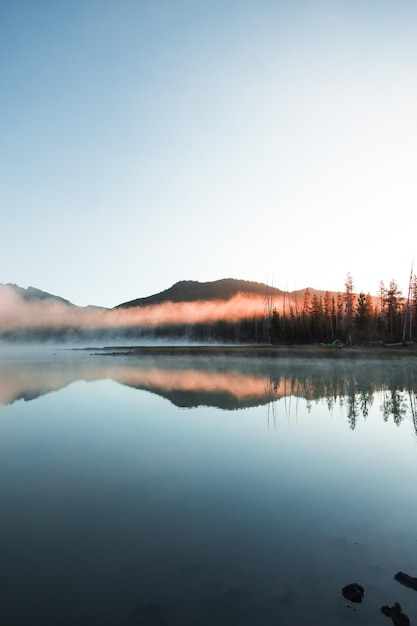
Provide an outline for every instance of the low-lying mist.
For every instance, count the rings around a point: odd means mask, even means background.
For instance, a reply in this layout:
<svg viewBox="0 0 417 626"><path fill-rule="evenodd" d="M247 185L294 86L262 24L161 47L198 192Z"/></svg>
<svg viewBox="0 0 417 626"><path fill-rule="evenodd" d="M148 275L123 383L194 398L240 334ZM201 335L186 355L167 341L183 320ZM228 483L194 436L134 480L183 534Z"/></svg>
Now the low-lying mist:
<svg viewBox="0 0 417 626"><path fill-rule="evenodd" d="M6 286L2 289L0 301L0 331L26 328L57 327L93 327L142 326L178 324L211 323L217 320L233 321L263 315L265 311L265 297L240 293L228 300L212 300L193 302L167 302L160 304L132 308L102 309L90 307L82 308L67 305L51 299L25 301ZM274 303L277 308L282 303Z"/></svg>
<svg viewBox="0 0 417 626"><path fill-rule="evenodd" d="M192 302L169 302L153 305L130 308L103 309L91 307L81 308L52 299L24 301L13 289L3 286L0 295L0 337L15 339L33 339L37 335L40 340L47 338L48 330L57 338L61 334L63 339L85 339L86 335L99 337L103 333L117 338L119 332L120 339L126 338L126 330L135 328L139 335L142 328L145 336L150 329L179 325L213 324L217 322L232 323L255 318L261 318L265 315L266 307L265 297L256 295L238 294L228 300L212 300ZM283 306L283 301L275 301L274 305L279 311Z"/></svg>

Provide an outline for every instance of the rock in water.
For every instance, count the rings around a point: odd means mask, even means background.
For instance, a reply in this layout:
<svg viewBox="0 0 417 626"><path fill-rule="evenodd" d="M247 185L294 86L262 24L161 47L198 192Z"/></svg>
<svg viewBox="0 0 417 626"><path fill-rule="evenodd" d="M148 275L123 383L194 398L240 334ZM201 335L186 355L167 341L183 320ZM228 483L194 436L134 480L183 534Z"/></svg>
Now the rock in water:
<svg viewBox="0 0 417 626"><path fill-rule="evenodd" d="M408 574L402 572L398 572L394 577L397 581L406 586L415 590L417 590L417 578L409 576Z"/></svg>
<svg viewBox="0 0 417 626"><path fill-rule="evenodd" d="M408 616L402 612L400 604L396 602L392 607L385 605L381 607L381 612L385 615L391 618L394 626L409 626L410 622Z"/></svg>
<svg viewBox="0 0 417 626"><path fill-rule="evenodd" d="M364 588L357 583L352 583L342 588L342 595L347 599L352 602L358 603L362 602L364 594Z"/></svg>

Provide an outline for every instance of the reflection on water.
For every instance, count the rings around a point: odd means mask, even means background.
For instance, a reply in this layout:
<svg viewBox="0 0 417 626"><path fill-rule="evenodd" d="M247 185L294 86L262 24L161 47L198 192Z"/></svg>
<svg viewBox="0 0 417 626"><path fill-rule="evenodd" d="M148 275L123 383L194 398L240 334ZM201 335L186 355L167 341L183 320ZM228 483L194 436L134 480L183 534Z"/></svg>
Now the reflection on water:
<svg viewBox="0 0 417 626"><path fill-rule="evenodd" d="M387 622L379 607L399 602L413 624L417 621L414 591L401 586L393 577L398 570L417 576L417 502L412 477L417 474L416 393L417 368L413 361L368 362L218 358L145 358L93 356L87 353L51 352L48 358L3 358L0 364L0 543L0 623L9 626L213 626L267 626L275 624L362 626ZM366 588L363 604L354 607L341 595L341 588L354 581Z"/></svg>
<svg viewBox="0 0 417 626"><path fill-rule="evenodd" d="M297 408L285 401L291 398L304 398L311 409L313 404L322 403L331 411L337 406L341 407L353 430L359 418L368 416L370 407L376 402L385 421L391 418L398 425L407 417L411 418L417 431L417 365L414 359L403 359L384 361L336 361L284 359L280 361L265 359L223 358L151 357L137 359L110 356L97 358L89 354L55 353L53 359L37 363L21 361L0 364L0 404L10 404L20 399L31 400L80 380L93 381L108 379L139 390L146 390L166 398L178 407L187 408L210 406L228 410L268 405L268 415L275 419L283 404L286 417Z"/></svg>

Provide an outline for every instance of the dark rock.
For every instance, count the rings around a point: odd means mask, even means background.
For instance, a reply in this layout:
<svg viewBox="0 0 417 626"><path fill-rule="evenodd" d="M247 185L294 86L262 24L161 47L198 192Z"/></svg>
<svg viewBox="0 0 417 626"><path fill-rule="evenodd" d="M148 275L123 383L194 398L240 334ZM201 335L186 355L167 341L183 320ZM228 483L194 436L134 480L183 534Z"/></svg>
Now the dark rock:
<svg viewBox="0 0 417 626"><path fill-rule="evenodd" d="M390 617L394 625L395 626L409 626L410 622L408 616L402 612L400 604L396 602L392 607L385 605L381 607L381 612L388 617Z"/></svg>
<svg viewBox="0 0 417 626"><path fill-rule="evenodd" d="M342 588L342 595L347 599L352 602L358 603L362 602L364 594L364 588L357 583L352 583Z"/></svg>
<svg viewBox="0 0 417 626"><path fill-rule="evenodd" d="M410 576L405 573L401 572L399 572L394 576L395 580L396 580L405 586L413 589L417 591L417 578L413 577Z"/></svg>

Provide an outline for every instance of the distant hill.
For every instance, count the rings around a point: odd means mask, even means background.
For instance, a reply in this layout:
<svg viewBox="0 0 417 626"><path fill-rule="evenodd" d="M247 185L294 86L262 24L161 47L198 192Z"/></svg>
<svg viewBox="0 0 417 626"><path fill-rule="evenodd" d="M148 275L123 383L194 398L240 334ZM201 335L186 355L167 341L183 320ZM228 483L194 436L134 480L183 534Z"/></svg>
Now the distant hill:
<svg viewBox="0 0 417 626"><path fill-rule="evenodd" d="M228 278L210 282L188 281L180 281L176 283L171 287L159 293L147 297L135 299L118 305L113 308L121 308L140 307L159 304L166 302L189 302L213 300L227 300L239 293L251 294L265 296L279 296L283 293L280 289L269 286L263 283Z"/></svg>
<svg viewBox="0 0 417 626"><path fill-rule="evenodd" d="M0 289L5 287L12 291L17 295L24 301L45 300L53 300L69 306L74 306L70 301L63 298L38 289L33 287L23 288L15 284L8 283L6 284L0 284Z"/></svg>
<svg viewBox="0 0 417 626"><path fill-rule="evenodd" d="M26 302L37 302L41 301L45 303L52 302L59 303L72 308L73 309L79 309L101 311L108 310L104 307L93 305L89 305L81 307L64 298L39 289L31 286L27 288L22 288L16 284L10 283L4 284L0 283L0 298L2 289L7 289L9 293L11 292L18 296L22 300Z"/></svg>
<svg viewBox="0 0 417 626"><path fill-rule="evenodd" d="M315 295L319 297L324 297L327 291L331 296L336 296L338 292L327 290L320 290L310 287L305 287L305 288L291 292L287 292L291 295L299 297L304 297L306 291L308 290L309 292L311 297Z"/></svg>
<svg viewBox="0 0 417 626"><path fill-rule="evenodd" d="M114 309L121 309L135 307L142 307L160 304L166 302L175 302L173 303L219 300L225 301L231 299L239 293L280 299L284 296L284 291L266 284L252 281L227 278L209 282L203 282L188 280L179 281L169 288L163 291L147 297L138 298L115 306ZM73 308L89 310L106 310L105 307L95 306L79 307L67 299L33 287L24 288L12 283L0 284L0 297L2 288L10 291L26 302L47 301L57 302ZM291 296L299 300L303 299L306 288L291 292L286 292L286 296ZM309 287L310 296L324 296L325 292ZM334 291L330 295L336 295Z"/></svg>

